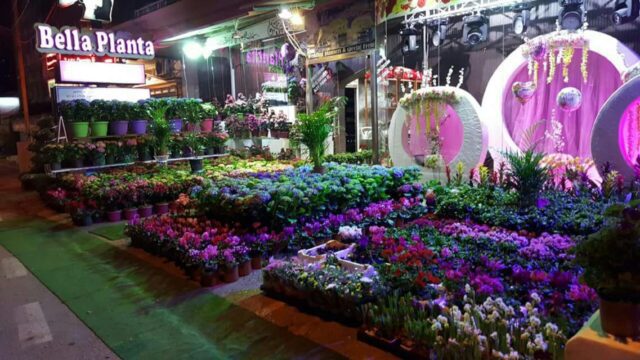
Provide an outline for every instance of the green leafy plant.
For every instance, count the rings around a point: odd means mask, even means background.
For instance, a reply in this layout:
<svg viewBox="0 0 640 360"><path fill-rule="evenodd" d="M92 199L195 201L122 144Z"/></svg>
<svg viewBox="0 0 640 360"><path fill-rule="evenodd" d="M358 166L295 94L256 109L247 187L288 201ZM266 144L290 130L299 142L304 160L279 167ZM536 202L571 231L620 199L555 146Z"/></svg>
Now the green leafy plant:
<svg viewBox="0 0 640 360"><path fill-rule="evenodd" d="M609 301L640 303L640 201L636 200L626 204L616 204L609 207L605 212L608 225L598 232L579 242L576 247L576 262L585 268L584 279L589 286L595 289L600 297Z"/></svg>
<svg viewBox="0 0 640 360"><path fill-rule="evenodd" d="M202 101L199 99L181 99L181 104L177 109L177 114L179 118L181 118L186 122L193 125L200 123L204 117L204 110L202 106Z"/></svg>
<svg viewBox="0 0 640 360"><path fill-rule="evenodd" d="M159 155L167 155L171 134L171 127L165 116L169 107L168 103L161 101L152 101L147 104L147 114L152 121L150 125L151 134L154 135L155 145Z"/></svg>
<svg viewBox="0 0 640 360"><path fill-rule="evenodd" d="M204 138L197 135L193 133L189 133L185 138L183 144L191 150L194 156L201 156L203 153L205 148L204 143Z"/></svg>
<svg viewBox="0 0 640 360"><path fill-rule="evenodd" d="M517 192L519 205L525 207L533 205L537 199L545 184L549 178L549 173L547 169L542 166L541 162L545 154L537 153L530 149L521 154L517 152L508 152L504 153L506 160L509 165L509 169L507 173L508 179L508 185Z"/></svg>
<svg viewBox="0 0 640 360"><path fill-rule="evenodd" d="M326 142L328 138L333 130L333 124L339 109L346 104L346 97L336 97L324 103L314 112L310 114L298 114L298 122L294 125L295 131L300 138L293 138L292 141L298 141L307 147L311 159L314 165L314 171L322 171L322 165L326 148Z"/></svg>

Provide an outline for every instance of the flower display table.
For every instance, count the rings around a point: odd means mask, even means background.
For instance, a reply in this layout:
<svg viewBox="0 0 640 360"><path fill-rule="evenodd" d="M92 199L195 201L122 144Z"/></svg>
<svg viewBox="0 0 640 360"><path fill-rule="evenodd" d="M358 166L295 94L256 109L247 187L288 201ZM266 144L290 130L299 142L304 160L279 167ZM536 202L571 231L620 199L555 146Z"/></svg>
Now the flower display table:
<svg viewBox="0 0 640 360"><path fill-rule="evenodd" d="M607 359L625 360L640 359L640 341L634 341L630 339L617 339L610 335L604 333L601 326L599 311L597 311L577 334L568 341L565 350L565 360L574 360Z"/></svg>

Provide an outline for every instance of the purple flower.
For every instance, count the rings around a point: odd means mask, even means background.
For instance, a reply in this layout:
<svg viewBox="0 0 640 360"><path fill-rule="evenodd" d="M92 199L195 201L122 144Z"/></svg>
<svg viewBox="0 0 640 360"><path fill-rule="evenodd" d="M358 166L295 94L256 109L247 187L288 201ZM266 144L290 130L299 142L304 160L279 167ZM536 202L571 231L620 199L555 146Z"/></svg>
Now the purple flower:
<svg viewBox="0 0 640 360"><path fill-rule="evenodd" d="M550 201L548 199L544 198L538 198L536 204L537 208L542 209L546 207L550 204Z"/></svg>

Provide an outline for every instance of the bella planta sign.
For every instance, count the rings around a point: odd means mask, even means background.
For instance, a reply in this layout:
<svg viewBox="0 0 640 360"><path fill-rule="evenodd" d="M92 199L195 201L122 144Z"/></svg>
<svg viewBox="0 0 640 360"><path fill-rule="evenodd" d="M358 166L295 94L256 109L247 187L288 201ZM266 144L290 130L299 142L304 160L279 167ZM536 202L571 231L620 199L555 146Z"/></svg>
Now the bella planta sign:
<svg viewBox="0 0 640 360"><path fill-rule="evenodd" d="M131 58L150 59L154 58L155 54L154 46L152 41L146 41L140 37L128 39L122 38L115 33L102 30L94 30L91 32L82 32L76 28L72 27L64 27L59 30L47 24L38 23L34 25L37 39L36 48L39 52L46 53L55 53L81 55L88 55L107 56L125 58Z"/></svg>

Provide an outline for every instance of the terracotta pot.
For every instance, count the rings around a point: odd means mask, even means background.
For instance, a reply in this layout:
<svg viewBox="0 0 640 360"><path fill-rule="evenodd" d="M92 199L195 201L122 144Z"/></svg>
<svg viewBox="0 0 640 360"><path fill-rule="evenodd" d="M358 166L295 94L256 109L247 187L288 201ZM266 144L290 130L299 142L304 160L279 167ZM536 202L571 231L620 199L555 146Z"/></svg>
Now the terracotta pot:
<svg viewBox="0 0 640 360"><path fill-rule="evenodd" d="M240 277L248 276L252 271L252 264L251 260L247 260L247 261L240 263L238 267L238 272Z"/></svg>
<svg viewBox="0 0 640 360"><path fill-rule="evenodd" d="M218 280L216 272L203 272L200 281L201 286L206 287L210 287L216 285Z"/></svg>
<svg viewBox="0 0 640 360"><path fill-rule="evenodd" d="M600 313L602 328L606 332L619 337L624 337L635 338L640 336L640 304L621 302L613 302L601 299L600 300Z"/></svg>
<svg viewBox="0 0 640 360"><path fill-rule="evenodd" d="M125 220L131 220L135 217L134 216L138 215L138 209L136 208L128 208L123 211L123 216Z"/></svg>
<svg viewBox="0 0 640 360"><path fill-rule="evenodd" d="M155 204L154 209L155 213L159 215L161 215L165 214L169 212L169 204L167 203L157 203L159 204Z"/></svg>
<svg viewBox="0 0 640 360"><path fill-rule="evenodd" d="M252 269L257 270L261 269L262 267L263 258L261 256L251 257L251 265Z"/></svg>
<svg viewBox="0 0 640 360"><path fill-rule="evenodd" d="M225 268L224 272L223 277L224 282L228 283L232 283L238 280L239 276L239 270L237 265L236 265L231 268Z"/></svg>

